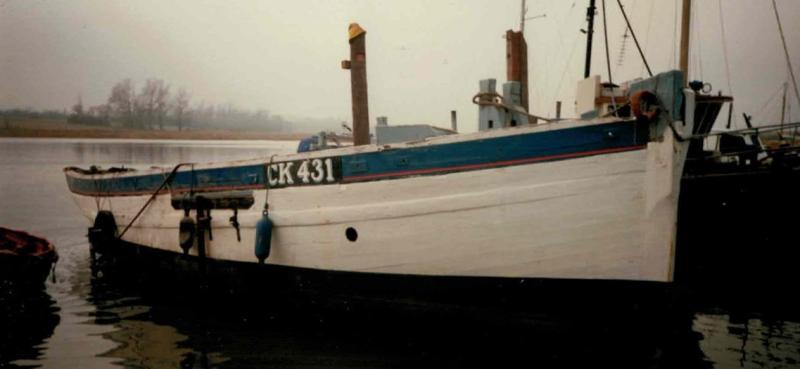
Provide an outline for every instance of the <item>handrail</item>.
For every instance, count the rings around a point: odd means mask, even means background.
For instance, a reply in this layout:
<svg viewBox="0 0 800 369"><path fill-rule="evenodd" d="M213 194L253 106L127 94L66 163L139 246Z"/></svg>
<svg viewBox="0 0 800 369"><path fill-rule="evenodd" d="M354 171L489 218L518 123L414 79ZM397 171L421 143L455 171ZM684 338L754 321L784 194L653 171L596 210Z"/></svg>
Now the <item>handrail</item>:
<svg viewBox="0 0 800 369"><path fill-rule="evenodd" d="M768 132L771 131L775 131L788 128L793 128L795 127L800 128L800 122L794 122L796 123L777 124L760 126L735 130L722 131L710 132L706 134L698 134L685 137L683 138L688 139L695 139L721 135L728 134L737 134L741 133L758 134L764 131Z"/></svg>

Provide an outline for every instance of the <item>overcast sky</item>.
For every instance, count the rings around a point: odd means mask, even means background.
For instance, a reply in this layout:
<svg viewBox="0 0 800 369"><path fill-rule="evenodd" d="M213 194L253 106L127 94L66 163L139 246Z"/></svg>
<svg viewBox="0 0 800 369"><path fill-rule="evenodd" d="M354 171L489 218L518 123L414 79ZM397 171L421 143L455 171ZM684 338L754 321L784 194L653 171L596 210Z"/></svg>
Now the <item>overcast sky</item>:
<svg viewBox="0 0 800 369"><path fill-rule="evenodd" d="M466 131L476 130L477 108L471 102L481 78L497 78L499 86L505 79L505 29L519 29L520 0L437 1L433 0L373 1L45 1L0 1L0 107L30 107L38 109L63 109L73 105L80 93L86 106L104 103L114 83L129 77L139 86L148 78L162 78L176 90L181 87L191 92L194 102L229 103L248 109L266 109L285 116L351 120L349 73L340 69L340 61L348 58L347 25L356 20L367 30L367 56L371 120L380 115L389 116L389 123L430 123L448 127L450 109L458 110L460 125ZM779 119L781 84L790 80L770 0L695 0L690 78L708 80L715 90L734 91L737 115L746 110L760 123L775 123ZM565 115L573 115L573 98L576 82L583 76L585 11L589 0L528 0L528 16L547 15L527 22L525 33L529 47L532 112L552 116L556 100L563 100ZM679 0L622 0L654 73L677 67ZM606 1L613 81L645 76L643 64L630 37L621 52L625 27L616 0ZM777 0L795 74L800 77L800 0ZM592 71L607 80L601 13L597 15ZM720 19L724 22L731 79L727 79ZM800 118L800 108L790 93L793 120Z"/></svg>

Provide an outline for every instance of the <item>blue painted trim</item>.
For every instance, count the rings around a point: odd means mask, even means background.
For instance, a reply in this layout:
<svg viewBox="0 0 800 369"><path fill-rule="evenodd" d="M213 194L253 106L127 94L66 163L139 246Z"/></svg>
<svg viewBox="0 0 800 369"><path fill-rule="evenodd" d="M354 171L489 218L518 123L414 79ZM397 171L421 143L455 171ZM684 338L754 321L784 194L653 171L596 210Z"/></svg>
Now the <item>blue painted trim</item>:
<svg viewBox="0 0 800 369"><path fill-rule="evenodd" d="M477 170L492 167L515 165L537 162L559 160L616 152L642 149L648 140L648 124L627 121L593 125L444 144L354 154L342 156L342 169L341 177L343 182L357 182L422 175L433 175L458 171ZM265 164L244 166L180 171L176 175L171 187L174 192L194 192L266 188ZM92 180L66 176L71 192L89 195L108 196L139 195L153 193L164 180L166 174L152 174L138 176Z"/></svg>

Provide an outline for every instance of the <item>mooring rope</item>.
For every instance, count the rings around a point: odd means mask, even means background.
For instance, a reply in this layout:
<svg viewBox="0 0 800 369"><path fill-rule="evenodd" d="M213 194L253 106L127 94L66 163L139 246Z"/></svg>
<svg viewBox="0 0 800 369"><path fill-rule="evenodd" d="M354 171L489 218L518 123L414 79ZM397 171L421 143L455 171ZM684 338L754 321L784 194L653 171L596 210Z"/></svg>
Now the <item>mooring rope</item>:
<svg viewBox="0 0 800 369"><path fill-rule="evenodd" d="M484 93L479 93L474 96L472 100L473 103L480 106L491 106L500 107L530 117L548 122L557 121L553 118L547 118L528 113L522 108L506 104L503 96L493 92L488 92ZM500 102L496 101L497 98Z"/></svg>
<svg viewBox="0 0 800 369"><path fill-rule="evenodd" d="M174 179L175 175L180 167L184 165L191 164L189 163L181 163L176 165L170 173L142 207L134 217L128 224L116 239L121 240L124 235L132 225L161 191L166 185Z"/></svg>

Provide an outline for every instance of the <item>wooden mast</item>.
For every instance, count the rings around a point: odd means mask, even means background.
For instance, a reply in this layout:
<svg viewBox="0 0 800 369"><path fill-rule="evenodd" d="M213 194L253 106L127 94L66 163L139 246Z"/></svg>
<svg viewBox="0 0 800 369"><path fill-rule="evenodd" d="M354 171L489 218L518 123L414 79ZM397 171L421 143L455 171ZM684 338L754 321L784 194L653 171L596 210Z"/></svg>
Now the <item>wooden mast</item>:
<svg viewBox="0 0 800 369"><path fill-rule="evenodd" d="M683 86L686 86L688 81L688 72L689 46L691 7L691 0L683 0L682 7L680 52L680 63L679 67L683 75Z"/></svg>
<svg viewBox="0 0 800 369"><path fill-rule="evenodd" d="M368 96L366 69L366 62L365 39L366 31L360 27L357 23L351 23L348 28L350 49L350 60L346 60L342 62L342 68L351 70L351 87L352 101L353 123L353 140L355 146L370 144L369 129Z"/></svg>

